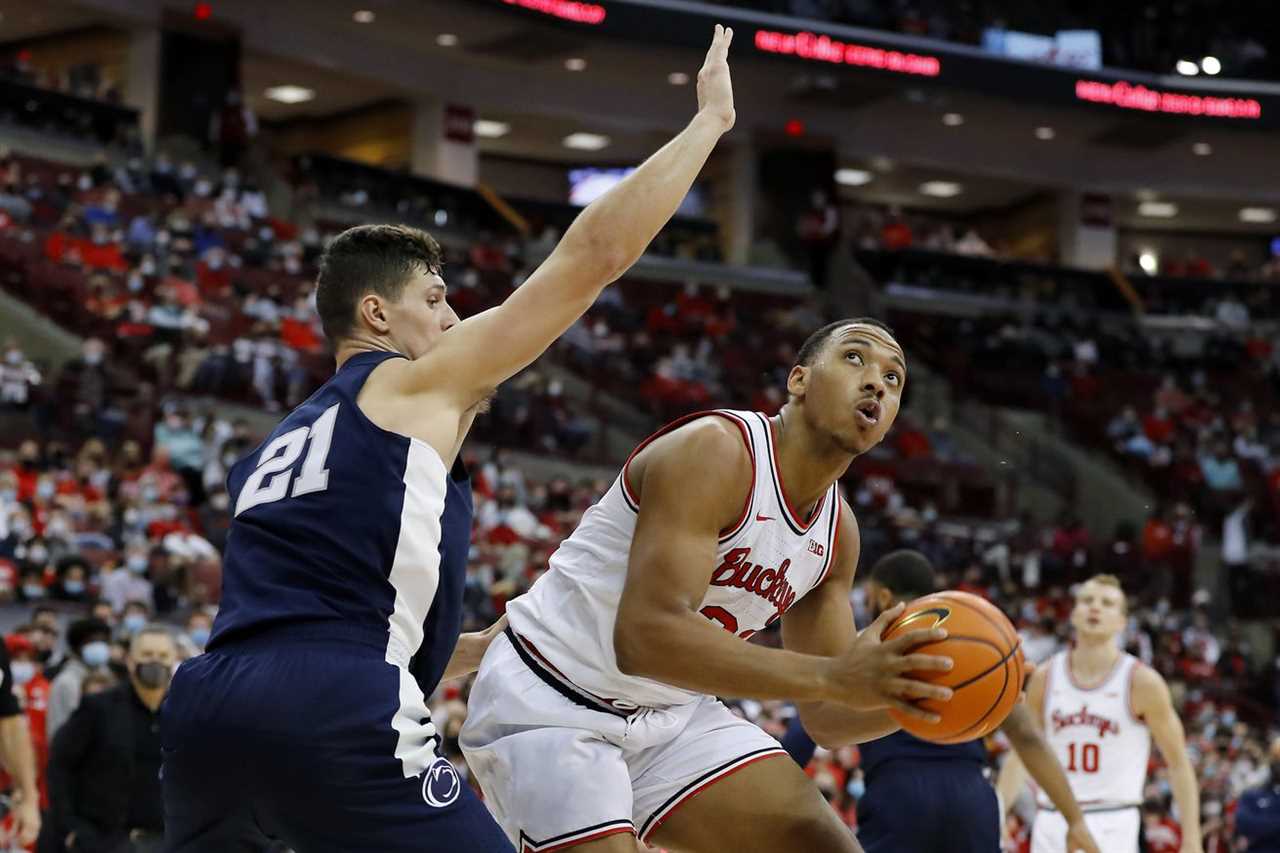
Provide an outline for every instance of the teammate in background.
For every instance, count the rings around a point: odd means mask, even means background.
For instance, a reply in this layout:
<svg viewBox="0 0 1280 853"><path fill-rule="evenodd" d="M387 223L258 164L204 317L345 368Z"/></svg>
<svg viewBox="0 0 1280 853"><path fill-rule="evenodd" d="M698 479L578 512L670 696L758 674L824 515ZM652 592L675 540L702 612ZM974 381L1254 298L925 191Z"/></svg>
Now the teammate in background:
<svg viewBox="0 0 1280 853"><path fill-rule="evenodd" d="M1074 648L1057 654L1037 668L1029 682L1026 701L1066 771L1074 794L1084 808L1086 823L1105 853L1132 853L1137 852L1146 769L1153 737L1167 765L1182 832L1181 853L1202 853L1199 797L1196 779L1187 753L1183 727L1173 708L1168 686L1159 674L1119 648L1118 638L1126 623L1127 601L1117 578L1099 574L1079 586L1071 619L1075 632ZM1032 832L1032 853L1063 853L1064 816L1041 797ZM1006 809L1010 808L1025 783L1025 769L1014 755L1004 765L998 785Z"/></svg>
<svg viewBox="0 0 1280 853"><path fill-rule="evenodd" d="M885 737L859 745L866 790L858 805L858 838L868 853L993 853L1000 849L1002 817L995 790L983 774L987 753L981 738L964 744L942 745L921 740L901 730ZM1001 727L1016 753L1064 817L1066 849L1073 852L1100 853L1060 764L1039 732L1025 703L1018 703ZM917 551L899 550L882 557L871 569L867 599L874 614L935 591L934 570L926 557Z"/></svg>
<svg viewBox="0 0 1280 853"><path fill-rule="evenodd" d="M872 319L832 323L809 336L788 376L789 400L777 417L728 409L693 415L667 426L637 448L610 489L552 556L549 571L508 607L509 629L487 651L471 693L460 744L500 823L523 853L570 849L635 853L636 840L689 853L744 851L849 853L861 849L814 785L765 731L731 713L714 695L795 700L805 725L819 742L841 744L873 738L898 728L884 708L937 719L908 701L921 696L949 700L951 690L905 676L910 671L946 670L951 659L908 652L914 646L946 635L943 629L918 630L881 644L880 633L902 608L888 610L859 636L848 600L860 549L857 523L836 483L854 458L880 443L895 420L906 378L904 355L887 327ZM784 650L749 644L745 639L781 618Z"/></svg>
<svg viewBox="0 0 1280 853"><path fill-rule="evenodd" d="M460 322L447 302L439 247L427 233L400 226L359 226L334 238L321 260L316 306L336 354L337 374L279 424L262 446L233 466L227 479L234 510L224 561L222 604L205 653L184 663L175 676L162 719L167 850L222 852L262 847L272 837L302 851L438 851L444 853L510 850L510 844L441 752L424 698L441 681L474 670L492 635L458 636L472 512L469 480L457 457L477 410L497 385L529 364L590 307L604 288L632 265L675 211L734 115L727 54L732 33L718 26L697 84L699 110L686 129L579 216L550 257L501 305Z"/></svg>

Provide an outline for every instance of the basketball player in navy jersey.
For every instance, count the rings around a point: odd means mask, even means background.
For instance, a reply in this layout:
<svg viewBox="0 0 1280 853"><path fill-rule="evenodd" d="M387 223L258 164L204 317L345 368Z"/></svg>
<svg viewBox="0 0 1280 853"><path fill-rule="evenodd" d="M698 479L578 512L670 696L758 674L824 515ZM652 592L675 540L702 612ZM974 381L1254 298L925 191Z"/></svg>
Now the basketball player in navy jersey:
<svg viewBox="0 0 1280 853"><path fill-rule="evenodd" d="M898 731L859 746L866 790L858 805L858 837L867 853L996 853L1000 850L1001 818L995 789L982 773L987 755L982 740L941 746ZM1066 849L1072 853L1099 853L1065 774L1053 752L1039 732L1025 703L1018 703L1001 727L1026 768L1066 819ZM933 567L922 553L902 549L882 557L871 569L867 592L872 611L875 616L899 604L935 592Z"/></svg>
<svg viewBox="0 0 1280 853"><path fill-rule="evenodd" d="M511 847L481 804L438 751L439 735L424 701L440 680L473 671L492 636L483 634L458 640L472 510L468 477L457 456L476 412L497 385L528 365L590 307L603 289L634 263L683 199L718 140L735 122L727 55L733 32L718 26L697 84L698 112L684 131L579 216L550 257L502 305L460 322L448 304L439 247L427 233L401 226L361 226L335 237L320 261L317 310L336 353L337 374L277 426L262 445L232 467L227 480L234 513L224 560L222 603L206 652L177 671L162 717L167 850L212 853L257 849L276 838L300 853L500 852Z"/></svg>

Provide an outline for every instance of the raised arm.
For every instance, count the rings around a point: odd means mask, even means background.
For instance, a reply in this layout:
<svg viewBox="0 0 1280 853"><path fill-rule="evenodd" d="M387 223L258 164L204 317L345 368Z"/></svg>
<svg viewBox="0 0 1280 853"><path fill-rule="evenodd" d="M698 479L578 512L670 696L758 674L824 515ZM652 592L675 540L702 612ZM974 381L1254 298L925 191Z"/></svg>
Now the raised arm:
<svg viewBox="0 0 1280 853"><path fill-rule="evenodd" d="M847 650L856 638L856 628L849 598L860 553L860 535L855 515L842 499L837 548L830 573L820 586L798 601L782 620L783 647L793 651L831 657ZM884 709L855 711L837 701L797 702L797 708L803 728L815 742L829 749L875 739L896 731L899 727ZM915 715L927 718L927 713L912 706L906 706ZM913 691L924 686L918 682L909 682ZM944 695L942 688L933 688L940 698Z"/></svg>
<svg viewBox="0 0 1280 853"><path fill-rule="evenodd" d="M591 307L603 289L632 266L682 202L721 135L732 127L735 116L727 55L734 31L718 26L697 81L698 111L688 126L622 182L586 208L575 220L553 252L503 304L463 321L448 331L429 354L418 360L407 381L418 389L451 392L464 408L533 361Z"/></svg>
<svg viewBox="0 0 1280 853"><path fill-rule="evenodd" d="M714 695L805 701L831 700L867 710L896 704L901 671L936 666L936 658L905 654L905 648L943 636L941 629L915 632L881 645L878 635L888 621L882 618L866 633L875 635L846 644L845 652L836 658L746 643L698 613L714 568L719 532L737 516L751 487L750 459L739 435L729 424L708 417L655 441L631 483L640 492L640 507L614 633L615 655L623 672Z"/></svg>
<svg viewBox="0 0 1280 853"><path fill-rule="evenodd" d="M1131 698L1134 710L1147 725L1154 741L1168 767L1173 797L1177 807L1182 832L1181 853L1202 853L1199 792L1193 768L1187 752L1184 728L1174 709L1168 686L1158 672L1146 666L1139 666L1133 677Z"/></svg>

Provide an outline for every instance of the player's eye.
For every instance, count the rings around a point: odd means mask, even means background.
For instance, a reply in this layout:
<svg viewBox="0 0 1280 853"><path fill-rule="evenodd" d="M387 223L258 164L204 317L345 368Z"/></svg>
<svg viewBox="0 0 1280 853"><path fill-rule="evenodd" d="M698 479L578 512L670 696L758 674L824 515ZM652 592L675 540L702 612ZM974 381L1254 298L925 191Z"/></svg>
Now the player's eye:
<svg viewBox="0 0 1280 853"><path fill-rule="evenodd" d="M899 374L892 372L885 375L886 380L891 382L896 385L900 380Z"/></svg>
<svg viewBox="0 0 1280 853"><path fill-rule="evenodd" d="M854 350L847 353L846 358L852 360L857 364L863 364L863 359L861 355L858 351Z"/></svg>

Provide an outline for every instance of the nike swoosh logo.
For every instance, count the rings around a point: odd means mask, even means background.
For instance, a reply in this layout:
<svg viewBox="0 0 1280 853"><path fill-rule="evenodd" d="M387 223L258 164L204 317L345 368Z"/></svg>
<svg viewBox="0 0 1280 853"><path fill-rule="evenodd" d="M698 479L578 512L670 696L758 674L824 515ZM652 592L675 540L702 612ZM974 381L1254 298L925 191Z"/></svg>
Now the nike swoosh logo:
<svg viewBox="0 0 1280 853"><path fill-rule="evenodd" d="M771 521L776 519L773 517L769 517L757 514L756 519L758 521Z"/></svg>

